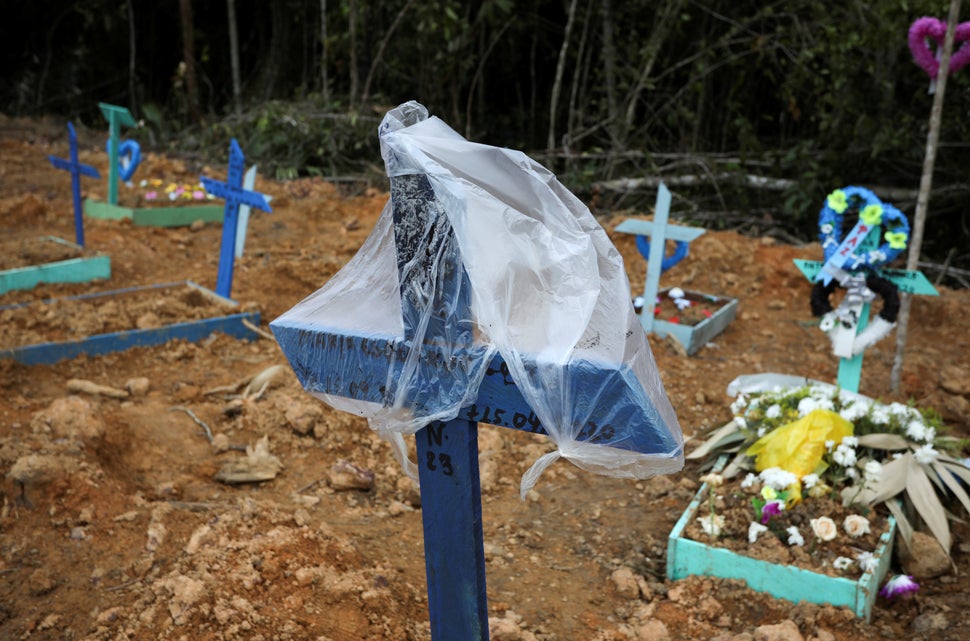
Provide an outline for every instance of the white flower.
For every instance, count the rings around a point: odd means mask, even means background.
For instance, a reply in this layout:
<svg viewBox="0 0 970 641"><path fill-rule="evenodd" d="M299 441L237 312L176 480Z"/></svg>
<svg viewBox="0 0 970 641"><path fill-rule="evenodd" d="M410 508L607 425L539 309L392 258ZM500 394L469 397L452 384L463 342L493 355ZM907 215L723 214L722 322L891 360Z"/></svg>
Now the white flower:
<svg viewBox="0 0 970 641"><path fill-rule="evenodd" d="M760 477L765 484L777 491L783 491L798 481L797 476L792 473L777 467L767 468L760 473Z"/></svg>
<svg viewBox="0 0 970 641"><path fill-rule="evenodd" d="M861 401L856 401L850 405L843 407L840 411L840 415L846 420L850 422L854 422L861 418L865 417L870 412L870 405Z"/></svg>
<svg viewBox="0 0 970 641"><path fill-rule="evenodd" d="M697 518L704 532L710 536L715 537L719 536L725 524L725 520L723 516L719 515L708 515Z"/></svg>
<svg viewBox="0 0 970 641"><path fill-rule="evenodd" d="M870 418L875 424L885 425L890 424L891 416L885 405L875 404L870 414Z"/></svg>
<svg viewBox="0 0 970 641"><path fill-rule="evenodd" d="M853 480L857 480L859 477L859 473L857 469L853 467L849 467L845 469L846 478L847 477Z"/></svg>
<svg viewBox="0 0 970 641"><path fill-rule="evenodd" d="M925 441L926 427L921 419L915 419L908 422L905 428L906 435L911 439L915 441Z"/></svg>
<svg viewBox="0 0 970 641"><path fill-rule="evenodd" d="M856 454L854 449L843 442L835 450L832 455L834 462L844 467L849 467L855 464L856 460Z"/></svg>
<svg viewBox="0 0 970 641"><path fill-rule="evenodd" d="M787 528L788 538L787 542L789 546L804 546L804 539L796 526L791 526Z"/></svg>
<svg viewBox="0 0 970 641"><path fill-rule="evenodd" d="M745 478L741 481L741 487L745 489L752 487L757 480L758 480L758 476L753 473L749 472Z"/></svg>
<svg viewBox="0 0 970 641"><path fill-rule="evenodd" d="M755 543L759 535L764 532L768 530L767 526L761 524L756 522L751 522L749 526L748 535L749 543Z"/></svg>
<svg viewBox="0 0 970 641"><path fill-rule="evenodd" d="M806 489L810 489L815 486L819 482L819 478L818 474L811 473L802 477L802 483Z"/></svg>
<svg viewBox="0 0 970 641"><path fill-rule="evenodd" d="M742 393L740 393L730 407L733 414L740 414L743 409L747 406L748 400L746 396Z"/></svg>
<svg viewBox="0 0 970 641"><path fill-rule="evenodd" d="M864 551L857 555L856 559L863 572L872 573L878 568L878 560L872 552Z"/></svg>
<svg viewBox="0 0 970 641"><path fill-rule="evenodd" d="M773 419L781 417L782 413L782 409L779 404L775 403L768 408L765 412L765 417L769 419Z"/></svg>
<svg viewBox="0 0 970 641"><path fill-rule="evenodd" d="M889 405L887 409L889 413L899 418L908 418L911 414L911 408L904 404L898 402L894 402Z"/></svg>
<svg viewBox="0 0 970 641"><path fill-rule="evenodd" d="M830 541L836 538L837 534L837 527L834 521L829 517L824 516L815 519L811 519L810 522L814 535L819 539L823 541Z"/></svg>
<svg viewBox="0 0 970 641"><path fill-rule="evenodd" d="M846 436L842 438L841 444L853 448L858 446L859 442L858 437L852 436Z"/></svg>
<svg viewBox="0 0 970 641"><path fill-rule="evenodd" d="M721 487L724 483L724 479L722 475L714 472L701 476L699 480L703 483L707 483L710 487Z"/></svg>
<svg viewBox="0 0 970 641"><path fill-rule="evenodd" d="M840 556L833 561L833 567L837 570L845 570L852 566L853 560L849 558Z"/></svg>
<svg viewBox="0 0 970 641"><path fill-rule="evenodd" d="M743 417L739 416L735 416L733 420L737 426L741 429L745 429L747 426L747 421Z"/></svg>
<svg viewBox="0 0 970 641"><path fill-rule="evenodd" d="M824 445L827 451L831 452L833 448L835 445L835 441L833 440L826 440L825 442L824 440Z"/></svg>
<svg viewBox="0 0 970 641"><path fill-rule="evenodd" d="M821 234L827 235L832 234L834 230L834 226L830 223L826 223L820 226L820 230Z"/></svg>
<svg viewBox="0 0 970 641"><path fill-rule="evenodd" d="M867 482L871 482L874 483L879 481L882 470L882 464L876 460L868 460L864 466L864 476Z"/></svg>
<svg viewBox="0 0 970 641"><path fill-rule="evenodd" d="M925 442L931 443L935 440L936 434L935 428L931 427L932 426L927 426L925 434Z"/></svg>
<svg viewBox="0 0 970 641"><path fill-rule="evenodd" d="M844 519L843 528L848 535L854 538L857 538L869 533L871 531L870 526L870 522L863 516L854 514L850 514Z"/></svg>
<svg viewBox="0 0 970 641"><path fill-rule="evenodd" d="M917 462L921 464L930 464L936 460L939 454L934 448L932 444L928 443L914 450L914 456Z"/></svg>
<svg viewBox="0 0 970 641"><path fill-rule="evenodd" d="M819 408L819 401L811 397L806 397L800 401L797 408L800 417L804 417L813 411Z"/></svg>
<svg viewBox="0 0 970 641"><path fill-rule="evenodd" d="M765 426L761 426L757 431L757 437L760 438L764 436L767 432L767 427Z"/></svg>

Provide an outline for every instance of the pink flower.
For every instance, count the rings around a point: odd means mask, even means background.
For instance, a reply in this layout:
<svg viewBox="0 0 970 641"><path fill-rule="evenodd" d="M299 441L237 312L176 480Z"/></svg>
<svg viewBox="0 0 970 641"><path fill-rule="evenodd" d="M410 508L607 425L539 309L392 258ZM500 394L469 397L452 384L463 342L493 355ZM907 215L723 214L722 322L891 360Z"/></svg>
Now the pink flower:
<svg viewBox="0 0 970 641"><path fill-rule="evenodd" d="M146 200L156 200L158 195L156 191L148 191L150 192L146 192L145 197Z"/></svg>
<svg viewBox="0 0 970 641"><path fill-rule="evenodd" d="M194 200L201 200L205 198L205 193L200 190L196 190L191 193Z"/></svg>
<svg viewBox="0 0 970 641"><path fill-rule="evenodd" d="M780 514L783 508L783 503L779 501L771 501L766 503L762 509L761 524L767 524L771 518Z"/></svg>
<svg viewBox="0 0 970 641"><path fill-rule="evenodd" d="M889 599L893 599L898 596L905 596L914 593L920 588L910 575L896 575L888 581L880 591L879 594L885 598Z"/></svg>

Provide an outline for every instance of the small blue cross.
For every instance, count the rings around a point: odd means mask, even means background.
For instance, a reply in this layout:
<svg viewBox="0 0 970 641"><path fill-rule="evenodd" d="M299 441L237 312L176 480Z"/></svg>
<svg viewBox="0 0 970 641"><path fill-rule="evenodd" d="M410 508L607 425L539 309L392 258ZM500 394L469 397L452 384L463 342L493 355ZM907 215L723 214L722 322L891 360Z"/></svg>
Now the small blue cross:
<svg viewBox="0 0 970 641"><path fill-rule="evenodd" d="M55 168L69 171L72 176L72 192L74 212L76 243L80 246L84 247L83 214L80 187L80 176L83 175L95 178L100 178L100 174L94 167L81 164L78 159L77 140L76 133L72 123L68 121L69 141L69 160L64 159L53 156L48 156L49 161Z"/></svg>
<svg viewBox="0 0 970 641"><path fill-rule="evenodd" d="M207 177L201 177L201 181L208 193L225 200L223 228L216 288L216 293L230 299L234 265L236 236L240 204L268 212L272 210L264 195L258 192L247 190L242 187L243 176L245 164L243 154L236 140L231 140L227 181L223 183Z"/></svg>

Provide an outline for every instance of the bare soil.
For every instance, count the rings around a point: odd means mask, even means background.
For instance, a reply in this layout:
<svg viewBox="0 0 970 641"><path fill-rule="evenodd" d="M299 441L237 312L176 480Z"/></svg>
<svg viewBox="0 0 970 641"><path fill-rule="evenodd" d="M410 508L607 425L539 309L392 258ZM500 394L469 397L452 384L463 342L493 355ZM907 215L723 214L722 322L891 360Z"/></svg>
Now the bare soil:
<svg viewBox="0 0 970 641"><path fill-rule="evenodd" d="M15 239L0 241L0 271L31 267L83 257L94 253L72 244L66 244L45 236Z"/></svg>
<svg viewBox="0 0 970 641"><path fill-rule="evenodd" d="M429 639L419 494L363 420L333 410L304 394L274 341L243 342L219 336L200 343L179 343L31 367L0 360L0 639L178 640L292 640ZM675 475L634 482L589 475L561 461L548 470L527 500L518 499L519 477L550 445L539 436L484 425L480 431L484 532L493 640L747 639L758 627L792 620L803 637L849 641L970 638L970 525L954 524L953 573L924 581L915 598L899 603L878 602L869 624L838 608L783 602L748 590L742 582L695 577L672 583L665 578L666 538L699 486L694 465ZM740 299L738 318L690 359L666 339L649 338L669 395L687 435L699 435L731 418L726 385L739 375L772 371L834 382L838 365L809 311L809 287L791 260L821 257L819 245L793 246L727 232L709 232L694 242L690 256L663 276L661 284ZM273 196L273 214L254 213L244 256L236 265L233 298L260 310L265 324L325 283L360 247L388 197L381 189L338 188L320 178L278 183L260 178L256 188ZM890 338L867 352L860 392L887 400L911 400L940 411L956 436L969 436L970 291L940 288L940 296L914 298L900 393L888 391L895 346ZM112 257L112 278L100 284L48 285L0 296L2 305L136 286L190 280L214 288L221 225L171 229L135 227L126 221L88 220L87 245ZM68 174L50 168L45 156L67 154L64 122L0 119L0 232L4 237L73 234ZM264 436L283 469L272 481L229 485L213 478ZM139 177L171 174L193 183L201 172L224 177L224 159L177 160L146 153ZM627 262L633 293L642 292L645 265L629 235L610 233ZM107 175L103 132L80 131L82 160ZM65 384L75 378L133 392L126 398L69 394ZM276 364L285 367L261 395L243 383ZM85 195L104 199L105 181L82 180ZM343 489L350 469L369 489ZM599 211L608 231L626 215Z"/></svg>

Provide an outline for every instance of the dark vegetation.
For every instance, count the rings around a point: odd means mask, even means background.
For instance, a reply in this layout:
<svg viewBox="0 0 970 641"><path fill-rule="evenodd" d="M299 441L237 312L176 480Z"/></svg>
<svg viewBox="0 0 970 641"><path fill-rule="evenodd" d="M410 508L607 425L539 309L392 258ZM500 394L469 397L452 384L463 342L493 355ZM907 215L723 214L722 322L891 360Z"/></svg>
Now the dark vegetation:
<svg viewBox="0 0 970 641"><path fill-rule="evenodd" d="M949 3L942 0L825 1L751 0L485 0L481 2L394 0L255 0L126 2L41 0L5 6L0 110L16 116L59 115L102 129L98 101L128 106L145 127L131 135L157 149L222 158L229 138L238 137L248 157L282 179L311 174L342 179L382 180L375 129L386 108L415 98L470 139L523 149L553 168L572 189L603 209L649 209L658 178L675 191L675 215L697 224L802 240L814 239L817 213L827 192L845 185L868 186L912 217L923 163L930 109L929 78L912 60L905 41L909 24L923 15L945 18ZM949 78L923 255L926 262L949 265L949 284L966 284L970 273L970 70Z"/></svg>

